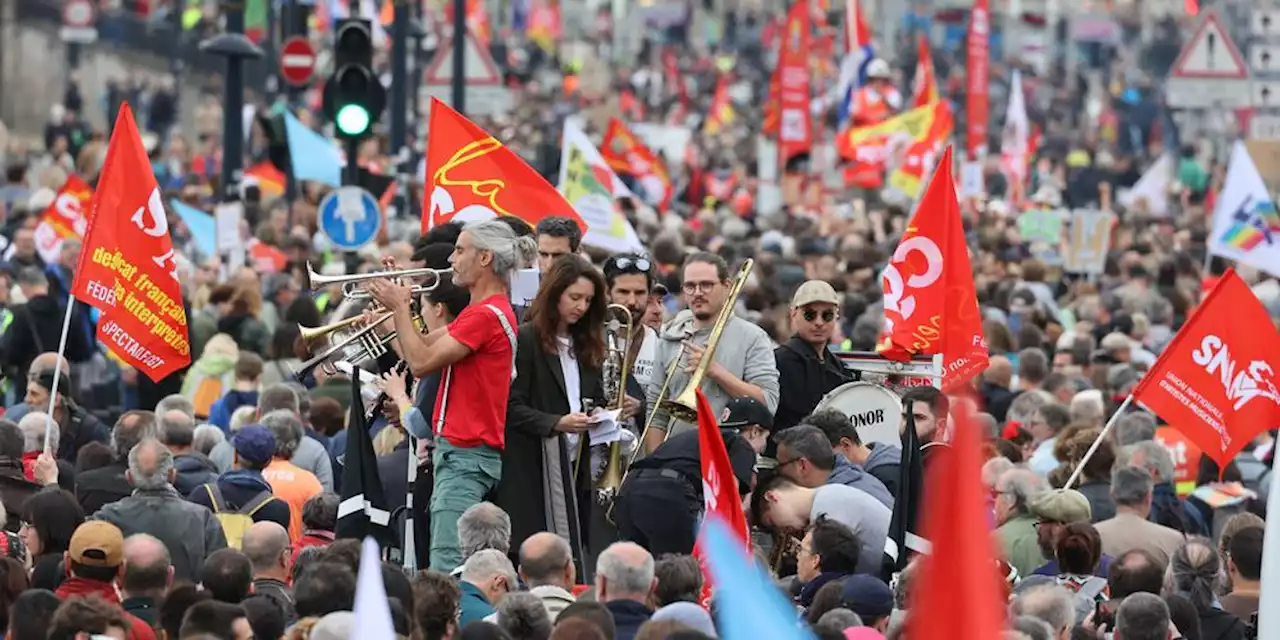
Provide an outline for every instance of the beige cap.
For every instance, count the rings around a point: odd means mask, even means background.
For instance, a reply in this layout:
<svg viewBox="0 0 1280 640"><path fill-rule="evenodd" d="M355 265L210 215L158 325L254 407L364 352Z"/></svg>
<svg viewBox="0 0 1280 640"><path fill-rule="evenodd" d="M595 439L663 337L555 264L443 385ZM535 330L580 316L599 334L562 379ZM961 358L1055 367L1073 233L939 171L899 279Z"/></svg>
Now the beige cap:
<svg viewBox="0 0 1280 640"><path fill-rule="evenodd" d="M791 308L799 308L815 303L827 303L839 306L841 301L831 284L822 280L810 280L803 283L796 291L791 302Z"/></svg>
<svg viewBox="0 0 1280 640"><path fill-rule="evenodd" d="M1091 507L1086 497L1080 492L1069 489L1056 489L1044 493L1032 500L1028 506L1031 513L1042 520L1066 524L1077 522L1089 522L1091 518Z"/></svg>

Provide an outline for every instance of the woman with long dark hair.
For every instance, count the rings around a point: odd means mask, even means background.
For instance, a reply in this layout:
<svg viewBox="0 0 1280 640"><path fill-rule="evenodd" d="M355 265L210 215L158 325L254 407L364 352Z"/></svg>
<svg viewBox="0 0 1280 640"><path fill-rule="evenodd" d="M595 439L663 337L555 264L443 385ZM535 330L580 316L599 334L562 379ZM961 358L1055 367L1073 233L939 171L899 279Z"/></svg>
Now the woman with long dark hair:
<svg viewBox="0 0 1280 640"><path fill-rule="evenodd" d="M68 550L72 536L77 527L85 521L84 512L72 493L58 489L45 489L27 499L23 506L19 533L32 561L30 587L40 589L55 590L65 577L59 570L59 564Z"/></svg>
<svg viewBox="0 0 1280 640"><path fill-rule="evenodd" d="M593 490L590 451L585 445L593 426L589 413L605 404L600 370L605 356L606 289L602 275L583 258L569 254L556 260L550 270L542 274L541 286L518 331L515 376L509 399L502 477L496 491L496 501L512 518L512 540L523 540L537 531L551 531L570 541L580 582L587 582L584 564L586 541Z"/></svg>

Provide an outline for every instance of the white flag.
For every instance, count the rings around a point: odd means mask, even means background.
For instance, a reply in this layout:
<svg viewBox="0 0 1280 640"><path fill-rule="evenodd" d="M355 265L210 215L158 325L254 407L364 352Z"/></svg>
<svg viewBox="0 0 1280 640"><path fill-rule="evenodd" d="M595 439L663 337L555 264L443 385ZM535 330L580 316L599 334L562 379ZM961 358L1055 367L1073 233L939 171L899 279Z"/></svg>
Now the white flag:
<svg viewBox="0 0 1280 640"><path fill-rule="evenodd" d="M574 118L567 118L564 125L559 179L557 188L588 226L582 243L612 252L641 251L645 250L636 231L616 203L617 198L636 197L610 167Z"/></svg>
<svg viewBox="0 0 1280 640"><path fill-rule="evenodd" d="M1146 200L1146 207L1148 212L1153 215L1163 217L1168 214L1169 204L1169 189L1171 184L1174 165L1172 157L1166 154L1146 170L1132 188L1121 192L1117 198L1118 203L1131 210L1142 200Z"/></svg>
<svg viewBox="0 0 1280 640"><path fill-rule="evenodd" d="M1224 187L1215 208L1209 246L1210 253L1280 277L1280 214L1243 142L1237 141L1233 148Z"/></svg>
<svg viewBox="0 0 1280 640"><path fill-rule="evenodd" d="M370 537L366 537L363 542L358 574L354 606L355 629L362 640L394 640L396 636L382 576L382 564L377 543Z"/></svg>

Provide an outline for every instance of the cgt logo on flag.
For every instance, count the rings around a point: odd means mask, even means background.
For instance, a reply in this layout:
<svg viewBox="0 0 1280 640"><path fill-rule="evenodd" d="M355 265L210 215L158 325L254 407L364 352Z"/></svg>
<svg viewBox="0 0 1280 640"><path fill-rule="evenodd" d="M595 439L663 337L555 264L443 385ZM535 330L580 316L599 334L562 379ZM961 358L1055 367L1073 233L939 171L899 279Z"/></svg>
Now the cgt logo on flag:
<svg viewBox="0 0 1280 640"><path fill-rule="evenodd" d="M1252 250L1264 242L1269 246L1275 244L1277 235L1280 235L1280 214L1271 198L1256 198L1251 194L1246 196L1242 203L1237 207L1232 215L1232 223L1222 238L1225 243L1244 251Z"/></svg>

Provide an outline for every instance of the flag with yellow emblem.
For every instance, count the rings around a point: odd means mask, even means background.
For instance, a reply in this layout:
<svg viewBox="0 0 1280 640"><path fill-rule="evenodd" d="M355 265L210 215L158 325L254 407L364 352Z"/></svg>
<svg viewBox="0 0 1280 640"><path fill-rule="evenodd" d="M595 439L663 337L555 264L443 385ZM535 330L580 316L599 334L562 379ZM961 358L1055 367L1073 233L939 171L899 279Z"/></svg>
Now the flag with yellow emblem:
<svg viewBox="0 0 1280 640"><path fill-rule="evenodd" d="M938 101L924 107L918 107L874 125L849 129L837 138L837 146L842 157L847 160L846 183L860 188L877 189L888 185L909 198L915 198L954 128L954 114L948 102Z"/></svg>
<svg viewBox="0 0 1280 640"><path fill-rule="evenodd" d="M564 125L558 189L586 224L587 230L583 237L584 244L612 252L645 251L637 233L618 205L617 199L636 197L610 167L574 118L568 118Z"/></svg>

